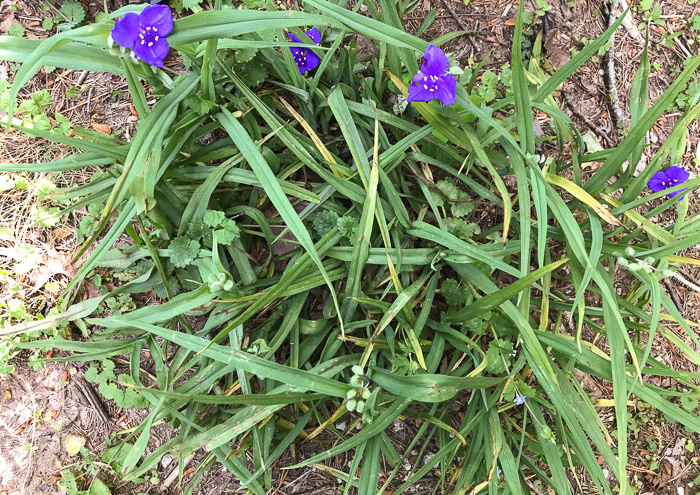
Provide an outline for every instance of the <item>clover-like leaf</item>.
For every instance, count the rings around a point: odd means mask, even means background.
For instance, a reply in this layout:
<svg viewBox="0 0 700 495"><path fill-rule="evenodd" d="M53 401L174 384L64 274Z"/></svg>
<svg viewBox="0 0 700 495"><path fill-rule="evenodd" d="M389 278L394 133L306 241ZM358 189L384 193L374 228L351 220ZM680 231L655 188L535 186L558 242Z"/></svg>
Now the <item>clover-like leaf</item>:
<svg viewBox="0 0 700 495"><path fill-rule="evenodd" d="M441 292L447 304L451 307L458 307L462 306L466 303L468 294L465 287L460 287L458 281L454 279L446 279L441 286Z"/></svg>
<svg viewBox="0 0 700 495"><path fill-rule="evenodd" d="M76 24L82 22L85 18L85 11L79 1L71 0L62 5L60 9L67 19L72 22Z"/></svg>
<svg viewBox="0 0 700 495"><path fill-rule="evenodd" d="M334 211L328 210L324 210L315 215L314 219L313 224L314 229L319 236L322 237L328 233L332 228L336 226L339 219L339 216Z"/></svg>
<svg viewBox="0 0 700 495"><path fill-rule="evenodd" d="M194 94L185 99L185 103L189 105L198 115L202 116L208 114L212 109L215 105L215 102L208 100L197 94Z"/></svg>
<svg viewBox="0 0 700 495"><path fill-rule="evenodd" d="M448 232L464 240L468 240L479 233L480 233L480 227L474 223L468 223L462 219L454 218L446 218L443 222L445 229Z"/></svg>
<svg viewBox="0 0 700 495"><path fill-rule="evenodd" d="M215 231L217 236L217 241L219 244L226 245L231 244L232 241L240 236L240 230L236 225L235 221L228 219L223 223L223 229L219 229Z"/></svg>
<svg viewBox="0 0 700 495"><path fill-rule="evenodd" d="M170 254L170 260L173 265L178 268L183 268L193 262L199 252L200 245L198 241L183 237L177 237L171 241L169 248Z"/></svg>
<svg viewBox="0 0 700 495"><path fill-rule="evenodd" d="M206 210L203 219L204 223L208 226L212 228L216 228L223 224L226 219L225 213L223 211L213 210Z"/></svg>

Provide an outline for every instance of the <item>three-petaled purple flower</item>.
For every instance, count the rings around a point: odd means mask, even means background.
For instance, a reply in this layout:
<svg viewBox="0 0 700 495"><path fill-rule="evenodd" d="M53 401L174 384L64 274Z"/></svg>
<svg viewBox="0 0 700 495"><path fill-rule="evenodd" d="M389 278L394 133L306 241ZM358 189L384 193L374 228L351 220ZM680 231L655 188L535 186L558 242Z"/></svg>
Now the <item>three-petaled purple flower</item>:
<svg viewBox="0 0 700 495"><path fill-rule="evenodd" d="M165 5L149 5L139 15L132 13L127 13L117 21L111 32L111 37L114 42L123 47L132 49L135 56L149 64L156 67L162 67L169 50L169 45L165 37L170 34L173 28L173 18L170 8Z"/></svg>
<svg viewBox="0 0 700 495"><path fill-rule="evenodd" d="M413 84L408 89L409 93L408 102L429 102L436 98L445 106L453 105L456 101L456 89L457 79L452 75L447 73L449 69L450 63L448 57L435 45L431 44L427 48L424 56L425 62L421 67L421 69L413 78Z"/></svg>
<svg viewBox="0 0 700 495"><path fill-rule="evenodd" d="M682 167L678 166L671 166L665 171L656 172L649 181L648 186L652 191L657 192L680 185L688 180L690 176L689 172ZM666 194L670 197L674 197L686 191L687 189L677 191ZM682 200L684 196L678 199Z"/></svg>
<svg viewBox="0 0 700 495"><path fill-rule="evenodd" d="M524 396L517 392L516 392L514 401L513 401L516 405L520 405L524 404L525 400Z"/></svg>
<svg viewBox="0 0 700 495"><path fill-rule="evenodd" d="M319 57L312 51L307 48L296 48L292 47L290 49L295 62L301 74L304 74L306 71L310 71L317 67L320 63ZM305 33L317 46L321 40L321 35L317 28L309 29ZM291 41L297 43L303 43L296 35L289 33L288 36Z"/></svg>

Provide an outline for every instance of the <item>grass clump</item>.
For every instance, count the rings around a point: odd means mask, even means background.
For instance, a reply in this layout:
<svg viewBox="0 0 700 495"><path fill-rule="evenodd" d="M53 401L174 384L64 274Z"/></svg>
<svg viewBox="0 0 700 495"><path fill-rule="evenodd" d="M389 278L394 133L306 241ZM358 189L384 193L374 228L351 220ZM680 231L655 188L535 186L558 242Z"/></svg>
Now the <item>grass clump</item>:
<svg viewBox="0 0 700 495"><path fill-rule="evenodd" d="M348 472L332 471L344 481L343 493L401 493L428 476L448 493L522 493L547 489L570 494L580 466L600 493L634 493L627 476L628 400L646 404L699 433L700 419L675 401L678 394L643 382L650 377L673 375L686 392L697 395L696 375L672 370L654 358L653 343L665 338L700 365L697 338L658 283L687 261L675 253L700 242L698 215L687 216L687 199L672 197L646 212L641 208L667 191L639 197L653 174L678 160L677 147L700 107L689 105L664 145L637 178L621 165L639 161L648 129L682 92L700 62L697 56L650 109L645 83L650 68L645 51L633 89L632 128L616 148L585 155L582 138L551 95L564 80L604 45L617 23L550 77L533 58L523 66L521 1L510 71L512 95L469 94L458 70L440 71L439 78L459 77L453 106L413 98L411 85L428 43L403 31L401 6L385 1L366 3L372 17L361 15L325 0L306 0L303 11L250 10L221 5L176 20L167 40L189 69L186 73L155 69L106 42L116 19L145 8L129 6L91 25L60 33L38 44L17 38L0 38L0 53L10 59L25 59L8 94L8 102L41 64L124 74L140 121L131 142L83 129L70 134L11 123L27 133L76 147L79 153L47 163L1 166L0 170L45 171L103 167L88 184L53 192L55 200L70 201L64 213L91 204L92 230L75 257L94 249L64 292L61 314L3 329L4 336L64 325L64 331L50 341L16 345L70 351L72 360L96 361L127 354L132 375L103 377L107 366L89 375L114 396L150 404L148 419L126 433L121 453L111 451L126 482L148 475L165 452L182 460L201 447L208 453L185 490L189 493L209 467L218 461L255 495L273 488L271 467L290 445L325 434L334 440L328 450L299 460L295 467L314 465L355 448ZM611 382L614 389L615 435L604 425L577 377L580 372ZM82 283L104 268L131 275L105 294L75 303ZM96 317L105 300L154 290L163 303ZM412 444L398 453L387 430L398 419L412 418L420 425ZM179 435L144 457L151 427L164 420L180 428ZM551 116L547 138L535 139L532 108ZM649 219L667 209L678 209L676 224L663 228ZM303 73L294 48L315 54L319 63ZM413 448L425 462L414 464L401 482L396 476ZM616 275L623 271L635 280L626 295L615 292ZM358 53L357 37L372 39L377 52ZM332 425L347 421L363 427L350 437ZM603 164L584 180L581 165L589 161ZM140 81L147 81L158 101L150 107ZM663 326L671 321L685 329L688 341ZM687 198L700 182L692 178L682 184ZM114 247L125 231L133 243ZM319 43L309 37L313 25L322 34ZM460 32L432 41L439 46ZM73 327L88 339L74 341ZM390 469L377 484L382 464ZM290 43L286 29L301 41Z"/></svg>

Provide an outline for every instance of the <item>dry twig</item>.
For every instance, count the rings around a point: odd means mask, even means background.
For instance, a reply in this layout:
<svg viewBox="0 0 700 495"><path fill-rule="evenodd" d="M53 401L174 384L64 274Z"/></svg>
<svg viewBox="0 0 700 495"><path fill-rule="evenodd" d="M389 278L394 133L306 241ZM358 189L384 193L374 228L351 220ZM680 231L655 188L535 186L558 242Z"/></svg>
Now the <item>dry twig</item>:
<svg viewBox="0 0 700 495"><path fill-rule="evenodd" d="M613 32L609 40L611 44L605 56L605 62L606 84L610 98L611 110L611 116L615 125L619 129L624 129L627 125L625 118L620 105L617 89L617 81L615 71L615 32ZM615 23L617 16L617 8L618 0L611 0L611 4L607 6L604 0L602 6L608 17L608 27L610 27Z"/></svg>
<svg viewBox="0 0 700 495"><path fill-rule="evenodd" d="M594 123L589 119L583 115L577 110L576 105L571 99L571 94L565 91L562 91L564 98L570 109L572 113L585 122L587 126L597 133L606 143L610 147L614 147L615 145L613 141L609 136L607 132Z"/></svg>

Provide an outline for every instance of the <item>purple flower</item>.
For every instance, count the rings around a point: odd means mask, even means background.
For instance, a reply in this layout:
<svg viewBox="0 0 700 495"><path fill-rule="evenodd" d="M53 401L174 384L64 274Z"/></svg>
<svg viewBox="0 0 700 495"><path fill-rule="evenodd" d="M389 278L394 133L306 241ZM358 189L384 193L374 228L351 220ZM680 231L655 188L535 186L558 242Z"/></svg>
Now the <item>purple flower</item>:
<svg viewBox="0 0 700 495"><path fill-rule="evenodd" d="M524 396L517 392L516 392L514 401L513 401L516 405L520 405L524 404L525 401Z"/></svg>
<svg viewBox="0 0 700 495"><path fill-rule="evenodd" d="M301 74L312 70L318 66L320 62L319 57L312 51L307 48L292 48L290 49L296 64ZM308 30L304 32L317 46L320 42L321 36L317 28ZM303 43L296 35L289 33L288 36L291 41L297 43Z"/></svg>
<svg viewBox="0 0 700 495"><path fill-rule="evenodd" d="M427 48L424 56L425 62L421 67L421 69L413 78L413 84L408 89L409 93L408 102L429 102L436 98L445 106L453 105L456 101L456 87L457 81L455 77L447 73L450 63L446 55L435 45L431 44Z"/></svg>
<svg viewBox="0 0 700 495"><path fill-rule="evenodd" d="M165 5L149 5L139 15L132 13L127 13L117 21L111 32L111 37L114 42L123 47L132 49L135 56L149 64L156 67L162 67L169 50L169 46L165 37L173 30L173 18L170 8Z"/></svg>
<svg viewBox="0 0 700 495"><path fill-rule="evenodd" d="M648 186L652 191L657 192L679 185L685 182L689 179L690 175L683 167L677 166L672 166L663 172L656 172L649 181ZM666 194L670 197L675 197L688 189L683 189L678 191L673 192ZM682 196L679 200L683 200Z"/></svg>

